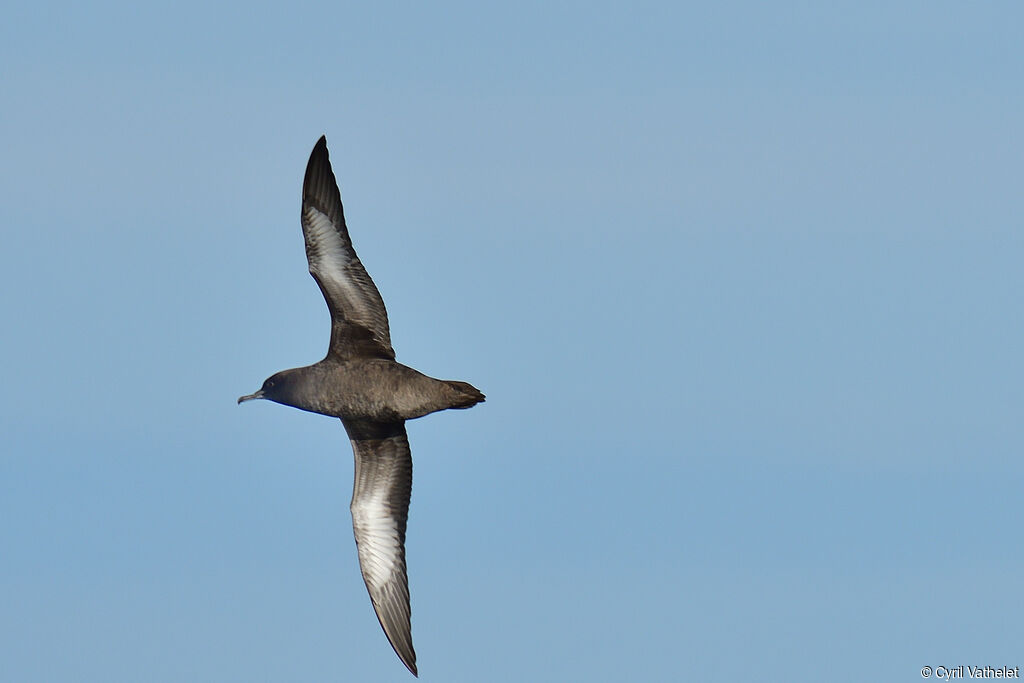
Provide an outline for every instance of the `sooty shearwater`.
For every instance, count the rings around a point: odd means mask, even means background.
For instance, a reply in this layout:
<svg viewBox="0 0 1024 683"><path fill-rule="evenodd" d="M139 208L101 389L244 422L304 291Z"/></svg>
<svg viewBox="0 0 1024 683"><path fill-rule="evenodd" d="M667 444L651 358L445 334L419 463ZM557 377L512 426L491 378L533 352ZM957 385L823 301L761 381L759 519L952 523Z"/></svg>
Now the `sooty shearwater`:
<svg viewBox="0 0 1024 683"><path fill-rule="evenodd" d="M469 383L434 379L395 361L385 306L379 292L354 251L345 222L340 193L330 163L325 137L320 138L312 152L305 172L301 219L309 270L325 297L332 320L330 345L326 357L314 365L281 371L268 378L256 393L238 398L238 403L253 399L264 399L341 419L351 443L355 460L355 477L350 507L361 572L381 626L399 658L417 676L416 657L411 638L410 607L404 547L412 478L412 460L404 421L449 408L468 408L484 400L484 395Z"/></svg>

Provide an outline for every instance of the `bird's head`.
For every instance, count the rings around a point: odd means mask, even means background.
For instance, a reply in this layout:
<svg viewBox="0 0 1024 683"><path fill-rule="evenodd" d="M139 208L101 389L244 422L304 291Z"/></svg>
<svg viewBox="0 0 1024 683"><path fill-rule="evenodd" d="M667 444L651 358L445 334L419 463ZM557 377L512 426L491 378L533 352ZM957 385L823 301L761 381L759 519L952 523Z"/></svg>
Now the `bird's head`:
<svg viewBox="0 0 1024 683"><path fill-rule="evenodd" d="M285 370L277 373L265 380L260 390L250 395L241 396L238 400L238 404L247 401L255 399L265 399L281 403L286 403L290 392L291 382L290 370Z"/></svg>

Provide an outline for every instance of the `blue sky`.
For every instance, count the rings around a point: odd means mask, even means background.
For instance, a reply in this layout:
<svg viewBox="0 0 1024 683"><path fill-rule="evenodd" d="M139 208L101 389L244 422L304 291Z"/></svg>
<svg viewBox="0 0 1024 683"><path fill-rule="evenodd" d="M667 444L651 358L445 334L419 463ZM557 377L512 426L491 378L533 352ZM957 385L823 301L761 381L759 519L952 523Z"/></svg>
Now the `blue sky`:
<svg viewBox="0 0 1024 683"><path fill-rule="evenodd" d="M298 216L303 166L316 139L326 132L355 246L387 303L398 359L434 376L471 381L488 395L486 404L409 423L415 470L408 545L414 635L422 681L823 680L918 680L922 665L1022 665L1024 325L1020 312L1024 162L1021 10L1019 3L672 3L404 4L105 4L33 3L10 9L0 29L0 311L4 324L0 415L0 680L25 682L411 680L379 630L359 575L348 510L353 458L338 421L270 404L234 405L275 371L319 360L328 340L327 310L306 268Z"/></svg>

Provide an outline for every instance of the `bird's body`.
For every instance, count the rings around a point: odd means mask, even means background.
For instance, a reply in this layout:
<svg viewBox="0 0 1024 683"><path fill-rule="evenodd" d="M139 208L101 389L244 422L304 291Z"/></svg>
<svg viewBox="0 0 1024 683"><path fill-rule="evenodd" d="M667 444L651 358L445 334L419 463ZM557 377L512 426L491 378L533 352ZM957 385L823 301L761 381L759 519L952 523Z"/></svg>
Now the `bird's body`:
<svg viewBox="0 0 1024 683"><path fill-rule="evenodd" d="M413 674L417 673L415 652L412 645L409 597L405 557L405 537L412 482L412 462L404 421L449 408L468 408L484 400L484 394L465 382L434 379L395 361L383 299L354 252L345 222L340 194L329 160L325 137L320 138L310 157L303 184L302 225L310 273L319 285L331 314L331 342L325 359L313 365L281 371L267 379L258 392L239 398L239 402L259 398L342 419L355 456L355 473L351 509L361 571L378 619L395 651Z"/></svg>
<svg viewBox="0 0 1024 683"><path fill-rule="evenodd" d="M447 408L467 408L482 400L483 396L471 386L464 383L434 379L396 361L379 358L339 360L329 357L314 365L282 371L269 379L274 383L271 394L262 397L307 411L344 419L385 422L413 419Z"/></svg>

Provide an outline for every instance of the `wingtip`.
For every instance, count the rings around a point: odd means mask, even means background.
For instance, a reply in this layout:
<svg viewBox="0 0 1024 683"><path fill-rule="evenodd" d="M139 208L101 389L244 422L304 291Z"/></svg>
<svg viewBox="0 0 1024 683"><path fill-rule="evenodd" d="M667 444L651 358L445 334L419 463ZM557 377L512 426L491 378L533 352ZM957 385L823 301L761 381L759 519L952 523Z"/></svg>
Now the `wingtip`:
<svg viewBox="0 0 1024 683"><path fill-rule="evenodd" d="M326 159L328 155L326 136L322 135L318 140L313 149L310 156L310 165L317 159L321 157Z"/></svg>
<svg viewBox="0 0 1024 683"><path fill-rule="evenodd" d="M412 646L411 640L404 642L392 638L392 634L388 632L387 628L384 629L385 634L395 653L401 661L414 676L418 677L418 668L416 662L416 653ZM385 623L381 620L381 627Z"/></svg>
<svg viewBox="0 0 1024 683"><path fill-rule="evenodd" d="M343 220L343 211L341 204L340 192L331 165L325 135L319 138L310 155L307 165L303 183L303 200L311 202L321 210L336 219Z"/></svg>
<svg viewBox="0 0 1024 683"><path fill-rule="evenodd" d="M392 635L385 627L384 632L395 653L406 667L414 676L418 677L418 668L416 662L417 657L411 641L411 634L408 634L410 638L405 642L392 639ZM380 623L383 627L383 622Z"/></svg>

